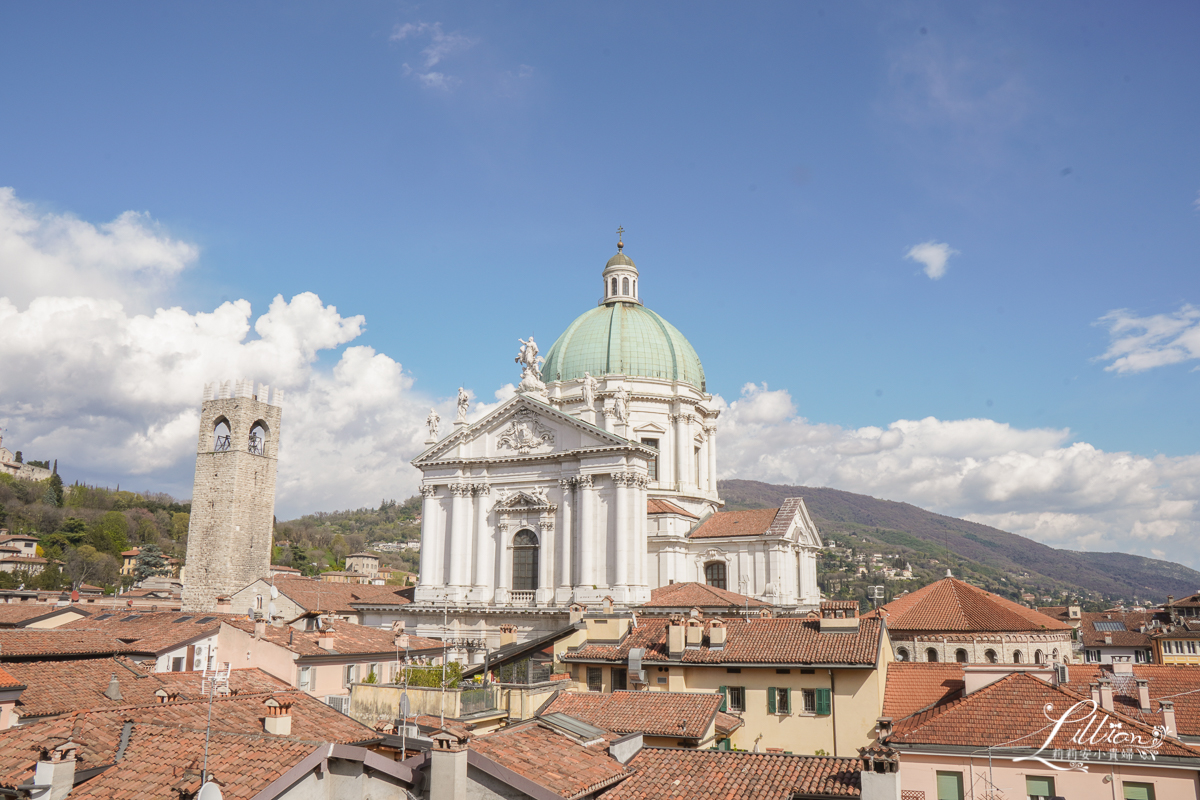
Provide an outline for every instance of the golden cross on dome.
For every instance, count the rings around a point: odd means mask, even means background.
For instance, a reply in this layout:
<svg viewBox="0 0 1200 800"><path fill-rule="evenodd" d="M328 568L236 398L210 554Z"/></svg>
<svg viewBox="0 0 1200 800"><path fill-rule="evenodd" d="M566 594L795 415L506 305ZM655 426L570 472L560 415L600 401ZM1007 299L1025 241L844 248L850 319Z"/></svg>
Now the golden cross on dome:
<svg viewBox="0 0 1200 800"><path fill-rule="evenodd" d="M617 230L619 240L618 243L618 251L622 250L623 246L623 235L624 231L623 226L619 226Z"/></svg>

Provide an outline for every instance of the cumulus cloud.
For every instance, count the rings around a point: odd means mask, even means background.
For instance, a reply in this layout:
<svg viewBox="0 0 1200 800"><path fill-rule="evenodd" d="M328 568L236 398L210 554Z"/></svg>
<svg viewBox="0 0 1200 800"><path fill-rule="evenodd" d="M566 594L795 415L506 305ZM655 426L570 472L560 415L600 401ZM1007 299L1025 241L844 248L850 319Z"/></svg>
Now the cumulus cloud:
<svg viewBox="0 0 1200 800"><path fill-rule="evenodd" d="M886 427L849 428L812 422L794 413L778 413L792 406L788 392L747 384L739 398L728 404L719 422L720 477L814 486L827 486L910 503L943 513L984 523L1056 546L1072 549L1133 551L1151 555L1153 549L1165 550L1200 567L1192 542L1200 530L1200 509L1195 498L1200 487L1200 455L1175 458L1106 452L1073 439L1068 429L1021 429L988 419L944 420L933 418L895 421Z"/></svg>
<svg viewBox="0 0 1200 800"><path fill-rule="evenodd" d="M461 83L460 79L432 69L450 55L466 51L476 45L478 40L457 32L445 33L440 22L430 23L418 22L396 25L390 38L391 41L421 40L429 42L420 52L423 59L421 68L413 68L407 63L403 64L404 74L415 78L423 85L429 88L448 90Z"/></svg>
<svg viewBox="0 0 1200 800"><path fill-rule="evenodd" d="M1126 309L1112 310L1096 323L1108 326L1111 342L1109 348L1097 360L1111 362L1105 368L1108 372L1133 373L1200 358L1200 308L1185 304L1175 313L1139 316Z"/></svg>
<svg viewBox="0 0 1200 800"><path fill-rule="evenodd" d="M923 271L930 279L937 280L945 275L949 258L958 252L945 243L941 243L931 240L913 246L906 254L904 258L923 264Z"/></svg>

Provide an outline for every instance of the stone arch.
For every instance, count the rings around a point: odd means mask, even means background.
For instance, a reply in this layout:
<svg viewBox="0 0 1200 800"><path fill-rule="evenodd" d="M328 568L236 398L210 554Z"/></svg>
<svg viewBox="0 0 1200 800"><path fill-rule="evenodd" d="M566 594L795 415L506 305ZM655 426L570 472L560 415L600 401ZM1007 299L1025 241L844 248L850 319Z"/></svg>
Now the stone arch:
<svg viewBox="0 0 1200 800"><path fill-rule="evenodd" d="M248 439L248 453L259 455L265 455L270 430L266 422L261 419L254 422L251 426L250 433Z"/></svg>
<svg viewBox="0 0 1200 800"><path fill-rule="evenodd" d="M217 452L224 452L230 450L232 445L231 432L232 426L226 417L222 415L217 417L213 422L212 441L212 451Z"/></svg>
<svg viewBox="0 0 1200 800"><path fill-rule="evenodd" d="M630 295L630 288L629 279L630 278L626 277L622 279L622 295Z"/></svg>
<svg viewBox="0 0 1200 800"><path fill-rule="evenodd" d="M993 649L988 648L985 652L984 656L987 663L993 664L998 663L998 656L997 652Z"/></svg>
<svg viewBox="0 0 1200 800"><path fill-rule="evenodd" d="M926 648L926 661L930 663L935 663L939 661L939 655L937 649L932 647Z"/></svg>
<svg viewBox="0 0 1200 800"><path fill-rule="evenodd" d="M903 647L898 647L896 653L896 660L902 662L906 662L910 660L910 656L907 648Z"/></svg>
<svg viewBox="0 0 1200 800"><path fill-rule="evenodd" d="M616 296L618 291L618 279L614 276L611 280L611 287L610 296Z"/></svg>
<svg viewBox="0 0 1200 800"><path fill-rule="evenodd" d="M637 298L637 279L635 278L632 283L633 290L632 294L635 299Z"/></svg>
<svg viewBox="0 0 1200 800"><path fill-rule="evenodd" d="M1013 653L1013 662L1011 663L1017 664L1022 663L1023 656L1021 650L1015 650Z"/></svg>
<svg viewBox="0 0 1200 800"><path fill-rule="evenodd" d="M1040 649L1036 649L1034 654L1033 663L1040 665L1044 663L1044 652Z"/></svg>
<svg viewBox="0 0 1200 800"><path fill-rule="evenodd" d="M958 648L955 652L955 661L959 663L969 663L969 657L967 651L963 648Z"/></svg>
<svg viewBox="0 0 1200 800"><path fill-rule="evenodd" d="M1054 648L1051 655L1052 661L1057 663L1059 660L1059 650L1056 648Z"/></svg>
<svg viewBox="0 0 1200 800"><path fill-rule="evenodd" d="M514 533L512 544L512 585L513 591L534 591L538 589L540 547L537 535L531 529L525 528Z"/></svg>
<svg viewBox="0 0 1200 800"><path fill-rule="evenodd" d="M724 560L718 560L709 562L704 565L704 578L707 585L722 589L728 589L727 570L727 566Z"/></svg>

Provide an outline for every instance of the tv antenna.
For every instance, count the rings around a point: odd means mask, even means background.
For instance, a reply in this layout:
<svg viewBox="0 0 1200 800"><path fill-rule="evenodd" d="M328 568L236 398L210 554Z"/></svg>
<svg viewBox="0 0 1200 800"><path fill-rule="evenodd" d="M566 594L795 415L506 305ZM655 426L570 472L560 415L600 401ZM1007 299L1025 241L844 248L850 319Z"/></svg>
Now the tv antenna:
<svg viewBox="0 0 1200 800"><path fill-rule="evenodd" d="M208 695L208 717L206 731L204 758L201 776L201 794L204 794L208 776L207 765L211 727L212 705L214 695L218 689L228 690L231 671L231 662L224 662L223 669L221 664L217 664L215 669L211 670L206 666L202 674L202 691ZM220 790L214 785L215 793L211 792L206 796L214 800L221 800Z"/></svg>
<svg viewBox="0 0 1200 800"><path fill-rule="evenodd" d="M873 601L874 608L878 609L879 601L885 597L885 587L881 585L867 586L867 597Z"/></svg>

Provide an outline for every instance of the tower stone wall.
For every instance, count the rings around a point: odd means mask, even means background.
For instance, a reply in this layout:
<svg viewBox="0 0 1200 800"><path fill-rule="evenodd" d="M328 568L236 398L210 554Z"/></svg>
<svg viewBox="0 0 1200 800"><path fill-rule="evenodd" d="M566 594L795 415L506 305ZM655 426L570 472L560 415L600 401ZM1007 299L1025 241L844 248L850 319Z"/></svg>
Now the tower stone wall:
<svg viewBox="0 0 1200 800"><path fill-rule="evenodd" d="M182 600L183 611L215 611L217 596L231 594L256 580L269 577L272 546L276 472L281 426L282 391L277 389L269 400L269 386L260 384L256 393L252 381L243 380L205 386L201 415ZM217 434L225 432L221 424L228 425L228 438ZM260 428L260 437L251 437L256 427Z"/></svg>

